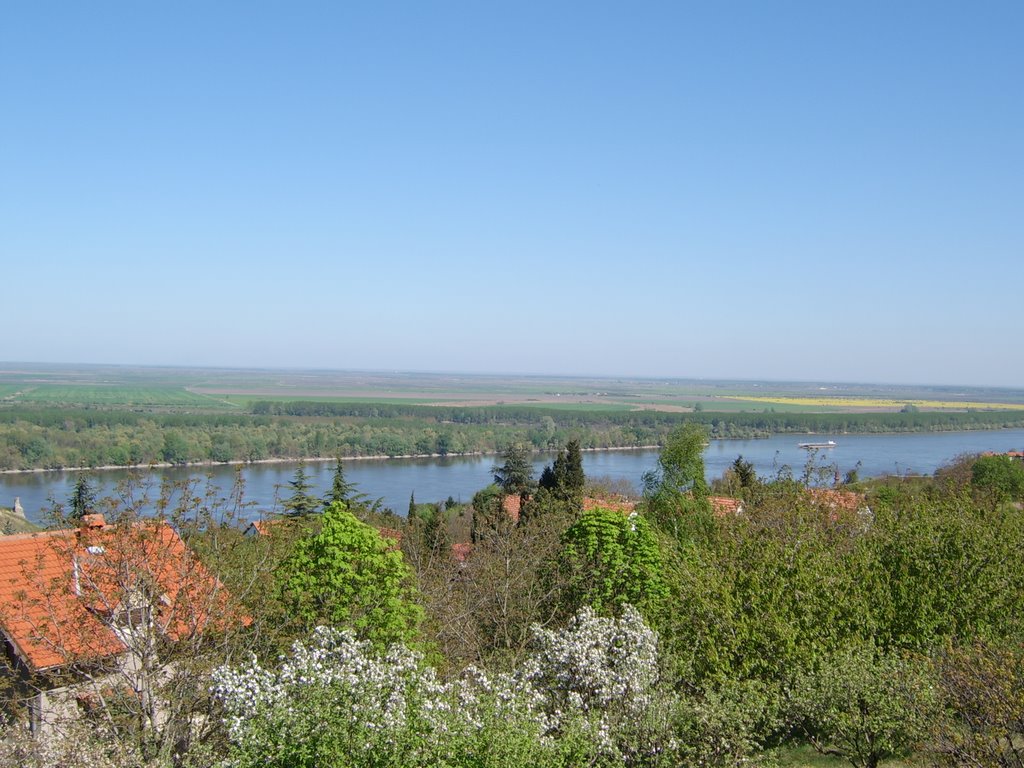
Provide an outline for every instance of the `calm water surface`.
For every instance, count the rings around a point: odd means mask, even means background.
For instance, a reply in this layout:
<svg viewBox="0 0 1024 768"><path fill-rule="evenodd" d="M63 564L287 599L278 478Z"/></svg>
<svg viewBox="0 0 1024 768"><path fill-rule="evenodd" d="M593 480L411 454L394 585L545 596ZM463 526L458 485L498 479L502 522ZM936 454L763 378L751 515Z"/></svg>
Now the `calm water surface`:
<svg viewBox="0 0 1024 768"><path fill-rule="evenodd" d="M809 456L798 446L798 442L836 440L836 448L816 452L817 465L834 465L841 475L858 466L861 477L889 474L929 474L965 452L1024 450L1024 430L908 434L816 436L776 435L764 440L734 441L712 441L704 454L708 479L718 478L740 453L753 464L760 476L774 476L786 466L799 477ZM496 456L345 461L346 478L372 499L382 498L384 505L404 514L412 493L419 503L442 501L449 497L468 502L474 493L491 482ZM0 475L0 506L11 507L18 496L29 520L40 521L51 499L66 503L75 482L76 473L52 472ZM246 499L255 503L251 516L280 507L278 499L289 495L288 481L293 478L297 463L248 465L241 468ZM655 466L658 452L653 450L584 452L583 465L588 477L604 476L640 487L642 475ZM148 470L140 474L158 490L160 483L195 479L214 484L218 495L227 495L235 477L237 467L222 466L206 468L173 468ZM314 493L322 496L331 484L333 461L305 465ZM110 470L91 475L102 496L109 494L129 475L129 470ZM536 477L552 456L537 456L534 463Z"/></svg>

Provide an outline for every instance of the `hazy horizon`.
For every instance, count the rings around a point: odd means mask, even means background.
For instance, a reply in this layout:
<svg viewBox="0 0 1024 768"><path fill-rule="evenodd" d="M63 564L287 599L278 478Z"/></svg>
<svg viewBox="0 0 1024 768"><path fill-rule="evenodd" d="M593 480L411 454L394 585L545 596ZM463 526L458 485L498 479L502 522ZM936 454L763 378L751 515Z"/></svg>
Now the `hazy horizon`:
<svg viewBox="0 0 1024 768"><path fill-rule="evenodd" d="M77 371L84 368L143 369L178 371L253 372L402 376L428 376L449 377L454 376L517 379L610 380L723 383L776 384L834 386L847 385L859 387L940 388L994 389L1012 391L1024 391L1021 387L957 382L828 380L816 379L697 376L668 376L598 373L579 373L449 370L437 370L307 367L275 366L228 366L155 363L149 364L93 362L0 360L0 372L9 371L14 366L66 368Z"/></svg>

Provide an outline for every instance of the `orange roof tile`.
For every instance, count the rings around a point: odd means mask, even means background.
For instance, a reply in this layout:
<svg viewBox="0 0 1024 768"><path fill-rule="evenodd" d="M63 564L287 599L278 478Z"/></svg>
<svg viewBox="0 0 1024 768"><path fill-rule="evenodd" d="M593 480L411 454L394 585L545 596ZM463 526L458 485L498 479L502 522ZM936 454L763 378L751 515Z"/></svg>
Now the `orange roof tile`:
<svg viewBox="0 0 1024 768"><path fill-rule="evenodd" d="M599 508L622 512L627 515L633 513L636 508L636 504L621 497L615 498L600 498L584 497L582 503L582 507L584 511Z"/></svg>
<svg viewBox="0 0 1024 768"><path fill-rule="evenodd" d="M504 496L502 504L504 510L513 523L518 523L521 515L521 499L519 495L515 494L509 494Z"/></svg>
<svg viewBox="0 0 1024 768"><path fill-rule="evenodd" d="M202 633L207 627L235 621L247 624L251 619L232 610L230 596L169 525L151 520L130 525L104 525L101 519L83 522L83 528L0 537L0 628L18 655L32 669L44 669L107 656L125 651L125 644L112 627L118 613L135 606L139 596L144 594L155 626L174 641Z"/></svg>
<svg viewBox="0 0 1024 768"><path fill-rule="evenodd" d="M455 543L451 545L451 552L454 560L459 563L463 563L467 561L472 552L473 546L471 543Z"/></svg>
<svg viewBox="0 0 1024 768"><path fill-rule="evenodd" d="M866 498L864 494L848 491L820 488L808 488L806 492L810 495L813 505L826 508L830 511L843 511L856 512L864 507Z"/></svg>
<svg viewBox="0 0 1024 768"><path fill-rule="evenodd" d="M713 514L720 517L732 515L740 515L743 511L743 504L741 500L728 497L721 497L713 496L709 498Z"/></svg>

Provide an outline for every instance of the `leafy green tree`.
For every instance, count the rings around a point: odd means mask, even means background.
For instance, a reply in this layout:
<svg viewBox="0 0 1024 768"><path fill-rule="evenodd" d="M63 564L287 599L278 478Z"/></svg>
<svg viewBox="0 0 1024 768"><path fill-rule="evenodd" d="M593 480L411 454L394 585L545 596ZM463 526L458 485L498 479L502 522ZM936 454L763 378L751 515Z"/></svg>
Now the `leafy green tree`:
<svg viewBox="0 0 1024 768"><path fill-rule="evenodd" d="M570 615L586 605L603 614L618 613L626 603L635 606L649 622L657 623L669 592L663 578L663 564L657 541L646 519L639 515L601 508L585 510L563 535L556 565L565 584L562 598L563 610Z"/></svg>
<svg viewBox="0 0 1024 768"><path fill-rule="evenodd" d="M319 512L321 507L320 501L310 493L311 485L306 474L304 465L300 464L295 473L293 479L289 482L292 492L290 497L284 501L283 506L287 515L298 518L309 517Z"/></svg>
<svg viewBox="0 0 1024 768"><path fill-rule="evenodd" d="M412 573L401 552L375 529L359 520L342 504L332 504L324 513L320 532L298 542L294 554L281 565L277 578L281 599L291 617L307 630L321 624L351 629L378 648L384 648L393 643L409 643L416 637L423 613L412 584Z"/></svg>
<svg viewBox="0 0 1024 768"><path fill-rule="evenodd" d="M85 475L80 473L77 477L75 486L69 501L70 512L69 513L69 519L74 520L79 520L85 515L93 512L96 504L96 492Z"/></svg>
<svg viewBox="0 0 1024 768"><path fill-rule="evenodd" d="M1024 570L1020 566L1020 554L1024 549L1024 516L1011 506L981 504L968 493L931 495L923 498L897 491L888 498L877 497L872 507L872 523L859 542L865 553L863 583L868 587L875 621L875 636L882 647L929 653L950 639L994 640L1022 636L1024 621L1019 608L1024 597Z"/></svg>
<svg viewBox="0 0 1024 768"><path fill-rule="evenodd" d="M937 713L934 685L922 663L895 655L879 653L867 646L851 646L823 658L817 669L805 671L797 676L792 691L793 714L804 734L819 752L845 758L856 768L876 768L882 760L908 754L928 735L931 724Z"/></svg>
<svg viewBox="0 0 1024 768"><path fill-rule="evenodd" d="M947 648L939 656L937 665L943 716L936 721L931 744L935 753L951 766L976 766L980 768L1024 768L1024 751L1020 738L1024 731L1024 644L1017 640L1012 642L996 644L977 642L969 646Z"/></svg>
<svg viewBox="0 0 1024 768"><path fill-rule="evenodd" d="M660 453L656 469L645 474L643 478L646 511L660 528L678 541L706 540L713 534L714 526L709 499L710 490L706 480L703 454L707 444L708 434L705 426L687 422L672 431Z"/></svg>
<svg viewBox="0 0 1024 768"><path fill-rule="evenodd" d="M1024 498L1024 462L1015 460L1008 456L1003 455L981 456L973 463L971 483L974 488L991 493L999 499L1004 500L1011 499L1015 500Z"/></svg>
<svg viewBox="0 0 1024 768"><path fill-rule="evenodd" d="M699 502L705 502L710 492L705 477L703 454L707 444L708 436L706 429L702 424L686 423L675 429L669 436L659 455L657 470L644 476L646 493L663 501L679 505L684 497L688 496Z"/></svg>
<svg viewBox="0 0 1024 768"><path fill-rule="evenodd" d="M167 431L163 437L163 446L161 450L161 457L163 461L173 464L185 464L189 459L189 447L188 443L182 435L175 431Z"/></svg>

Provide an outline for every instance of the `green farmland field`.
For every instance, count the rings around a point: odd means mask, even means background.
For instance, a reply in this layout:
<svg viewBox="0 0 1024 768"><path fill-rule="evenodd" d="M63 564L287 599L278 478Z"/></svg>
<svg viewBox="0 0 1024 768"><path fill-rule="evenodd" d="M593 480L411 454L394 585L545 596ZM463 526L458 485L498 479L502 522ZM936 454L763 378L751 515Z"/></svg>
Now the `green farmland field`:
<svg viewBox="0 0 1024 768"><path fill-rule="evenodd" d="M115 385L102 386L90 385L39 384L24 389L9 401L18 405L56 406L141 407L223 409L232 408L222 398L191 393L180 387L138 387Z"/></svg>

